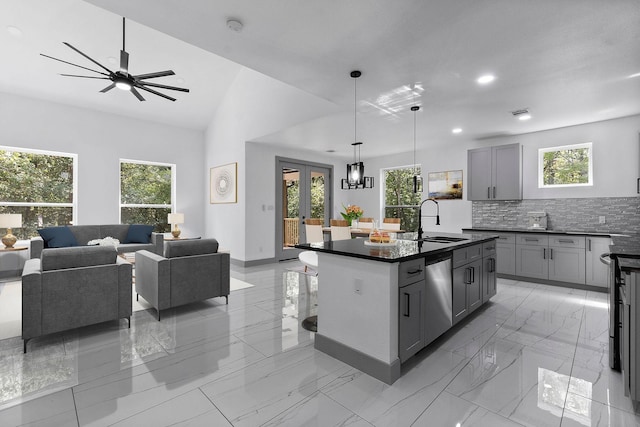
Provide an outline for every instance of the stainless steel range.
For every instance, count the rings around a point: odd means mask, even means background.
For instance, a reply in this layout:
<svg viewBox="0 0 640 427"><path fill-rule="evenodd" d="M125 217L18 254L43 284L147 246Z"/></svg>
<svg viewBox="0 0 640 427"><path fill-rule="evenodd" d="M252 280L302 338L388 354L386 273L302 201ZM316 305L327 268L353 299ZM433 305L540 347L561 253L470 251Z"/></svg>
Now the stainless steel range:
<svg viewBox="0 0 640 427"><path fill-rule="evenodd" d="M611 368L619 371L621 369L620 362L620 342L622 321L621 316L622 311L621 306L622 302L620 292L620 286L623 280L620 274L616 257L606 253L600 256L600 260L609 266L608 295L609 327L609 363Z"/></svg>

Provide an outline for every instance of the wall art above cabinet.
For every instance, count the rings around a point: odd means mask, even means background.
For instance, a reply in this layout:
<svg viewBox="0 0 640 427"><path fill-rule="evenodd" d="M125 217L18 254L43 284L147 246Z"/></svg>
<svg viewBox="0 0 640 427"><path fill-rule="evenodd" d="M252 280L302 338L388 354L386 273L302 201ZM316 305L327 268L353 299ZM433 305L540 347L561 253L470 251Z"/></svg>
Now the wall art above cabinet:
<svg viewBox="0 0 640 427"><path fill-rule="evenodd" d="M468 200L478 201L497 200L522 200L522 146L517 143L468 150L467 172L468 176Z"/></svg>

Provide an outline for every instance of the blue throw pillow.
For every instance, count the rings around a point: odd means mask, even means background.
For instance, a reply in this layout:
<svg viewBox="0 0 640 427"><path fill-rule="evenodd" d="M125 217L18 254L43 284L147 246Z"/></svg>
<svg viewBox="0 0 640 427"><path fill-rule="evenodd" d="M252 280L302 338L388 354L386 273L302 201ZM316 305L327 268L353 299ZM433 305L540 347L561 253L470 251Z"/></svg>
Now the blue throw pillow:
<svg viewBox="0 0 640 427"><path fill-rule="evenodd" d="M45 248L52 248L67 247L78 246L78 244L75 237L69 228L65 226L60 226L58 227L49 227L37 230L40 235L43 239Z"/></svg>
<svg viewBox="0 0 640 427"><path fill-rule="evenodd" d="M124 243L151 243L151 237L154 227L153 225L132 224L129 227L126 238Z"/></svg>

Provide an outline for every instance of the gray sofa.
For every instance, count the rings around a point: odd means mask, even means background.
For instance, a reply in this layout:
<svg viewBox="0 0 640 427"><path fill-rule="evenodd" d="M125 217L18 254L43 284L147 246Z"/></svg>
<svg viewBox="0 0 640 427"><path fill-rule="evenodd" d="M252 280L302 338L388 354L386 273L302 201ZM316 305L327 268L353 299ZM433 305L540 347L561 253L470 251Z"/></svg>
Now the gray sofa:
<svg viewBox="0 0 640 427"><path fill-rule="evenodd" d="M151 243L125 243L129 228L129 224L112 224L110 225L87 225L67 226L74 236L79 246L85 246L90 240L101 239L107 237L112 237L119 240L121 243L117 248L118 253L124 253L135 252L139 250L147 250L161 255L163 251L164 234L160 233L151 233ZM31 239L30 247L31 251L30 258L40 258L42 251L45 247L45 241L40 237L35 237Z"/></svg>
<svg viewBox="0 0 640 427"><path fill-rule="evenodd" d="M162 310L211 298L224 296L227 304L230 290L230 255L226 253L218 253L218 243L216 239L202 239L198 240L168 241L164 243L164 256L158 255L145 250L136 252L135 256L136 274L135 287L137 294L141 296L157 310L158 321Z"/></svg>
<svg viewBox="0 0 640 427"><path fill-rule="evenodd" d="M44 335L117 319L126 318L130 321L132 310L132 264L118 256L114 246L78 246L66 248L50 248L43 250L40 259L30 259L26 261L22 275L22 336L25 354L30 339Z"/></svg>

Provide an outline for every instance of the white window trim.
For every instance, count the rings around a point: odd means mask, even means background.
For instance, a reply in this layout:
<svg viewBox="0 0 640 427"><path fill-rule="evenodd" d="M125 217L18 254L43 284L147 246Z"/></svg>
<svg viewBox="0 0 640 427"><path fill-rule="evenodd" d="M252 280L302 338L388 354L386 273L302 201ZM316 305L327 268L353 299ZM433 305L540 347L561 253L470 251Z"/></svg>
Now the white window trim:
<svg viewBox="0 0 640 427"><path fill-rule="evenodd" d="M176 212L175 205L176 207L176 196L177 192L176 187L176 166L175 164L159 162L128 159L119 159L118 180L118 204L119 208L118 211L119 223L122 223L121 215L123 207L128 208L170 208L172 213ZM122 163L128 163L148 165L170 167L171 169L171 204L123 204L121 196L121 167Z"/></svg>
<svg viewBox="0 0 640 427"><path fill-rule="evenodd" d="M587 143L541 148L538 151L538 188L553 188L578 187L593 186L593 153L592 142L587 142ZM576 149L580 149L582 148L587 148L589 158L588 179L588 183L562 184L554 184L552 185L544 184L544 154L548 152L557 151Z"/></svg>
<svg viewBox="0 0 640 427"><path fill-rule="evenodd" d="M380 187L380 218L384 218L385 214L385 210L387 206L385 203L386 183L385 176L386 171L390 171L402 169L413 169L415 168L420 170L422 175L423 170L421 164L410 164L410 165L380 168L380 175L379 179L381 184ZM387 205L391 207L412 208L420 206L419 205ZM423 187L424 185L424 178L423 176Z"/></svg>
<svg viewBox="0 0 640 427"><path fill-rule="evenodd" d="M73 163L72 190L72 203L24 202L2 202L2 205L7 206L32 206L55 207L72 207L72 224L77 224L78 212L78 202L79 198L78 193L78 155L74 153L59 152L55 151L34 149L29 148L5 146L0 145L0 150L6 151L36 154L71 158Z"/></svg>

